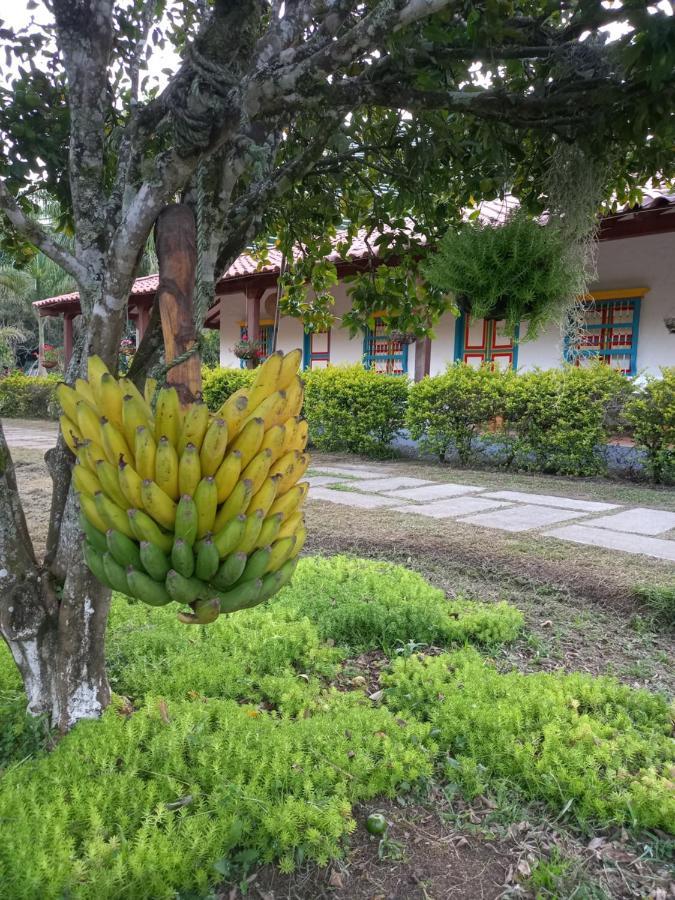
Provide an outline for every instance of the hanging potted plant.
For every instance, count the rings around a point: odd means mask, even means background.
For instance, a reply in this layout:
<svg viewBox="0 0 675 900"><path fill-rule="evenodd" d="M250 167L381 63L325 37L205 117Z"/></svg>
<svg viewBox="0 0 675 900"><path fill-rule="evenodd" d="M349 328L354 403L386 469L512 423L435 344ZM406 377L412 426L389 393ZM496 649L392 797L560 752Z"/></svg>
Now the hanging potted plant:
<svg viewBox="0 0 675 900"><path fill-rule="evenodd" d="M253 341L246 339L242 339L235 344L233 348L234 355L245 362L247 368L254 368L259 365L264 355L264 349L261 341Z"/></svg>
<svg viewBox="0 0 675 900"><path fill-rule="evenodd" d="M464 223L459 229L450 229L439 243L438 249L424 267L424 275L432 286L452 296L461 311L476 318L504 320L511 335L522 320L529 321L528 337L534 337L543 324L575 300L583 284L583 257L553 222L544 225L519 210L502 224L494 225L476 221Z"/></svg>
<svg viewBox="0 0 675 900"><path fill-rule="evenodd" d="M44 368L50 370L55 368L59 365L60 359L60 353L59 349L50 344L44 344L42 350L41 363Z"/></svg>

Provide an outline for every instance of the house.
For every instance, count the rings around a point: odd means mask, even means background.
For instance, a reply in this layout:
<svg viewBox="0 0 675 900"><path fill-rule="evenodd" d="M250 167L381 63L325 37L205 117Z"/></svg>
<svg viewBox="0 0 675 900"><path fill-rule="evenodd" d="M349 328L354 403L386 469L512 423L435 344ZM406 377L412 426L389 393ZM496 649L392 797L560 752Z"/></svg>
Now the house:
<svg viewBox="0 0 675 900"><path fill-rule="evenodd" d="M261 267L251 256L242 253L216 285L216 301L207 314L205 325L220 331L220 361L222 366L241 366L232 348L243 337L261 341L265 352L302 346L305 369L357 362L384 372L403 374L416 379L443 371L447 364L458 359L476 365L486 362L522 369L558 367L569 354L569 337L553 324L534 340L527 341L527 322L521 323L517 340L506 336L498 323L445 313L435 329L435 338L405 344L389 339L386 319L377 319L374 329L352 338L339 322L350 303L343 277L369 268L371 251L361 238L355 239L345 260L334 254L339 280L335 288L335 323L328 333L306 334L299 320L282 316L276 321L277 282L281 264L281 253L271 249L268 264ZM597 357L628 374L657 373L661 366L675 365L675 196L654 192L640 206L624 209L601 220L597 261L598 276L585 309L580 337L584 358ZM79 313L79 297L76 292L35 302L39 316L63 315L66 358L72 351L73 321ZM129 299L129 317L136 325L139 336L144 333L159 277L149 276L136 280Z"/></svg>

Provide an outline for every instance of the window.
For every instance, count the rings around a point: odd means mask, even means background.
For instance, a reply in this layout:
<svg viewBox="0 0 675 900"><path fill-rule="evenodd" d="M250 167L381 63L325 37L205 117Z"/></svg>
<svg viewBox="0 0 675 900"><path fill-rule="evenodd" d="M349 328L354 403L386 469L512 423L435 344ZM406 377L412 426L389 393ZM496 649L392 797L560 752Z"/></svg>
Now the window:
<svg viewBox="0 0 675 900"><path fill-rule="evenodd" d="M262 355L259 359L264 360L271 354L274 341L274 322L261 322L259 328L260 336L260 340L262 347ZM248 329L245 323L240 323L240 340L248 340ZM241 359L240 364L241 369L245 367L245 361Z"/></svg>
<svg viewBox="0 0 675 900"><path fill-rule="evenodd" d="M367 328L364 335L363 358L364 368L374 368L377 372L400 375L407 374L408 364L408 345L401 342L392 340L388 334L388 327L383 318L376 318L374 330Z"/></svg>
<svg viewBox="0 0 675 900"><path fill-rule="evenodd" d="M617 292L613 295L604 292L590 296L583 309L583 320L575 335L568 335L565 344L565 360L578 365L583 365L597 359L629 375L635 375L637 368L637 350L641 297L646 291L642 289Z"/></svg>
<svg viewBox="0 0 675 900"><path fill-rule="evenodd" d="M517 334L515 340L505 334L505 323L500 321L477 319L463 313L456 323L455 361L462 361L475 367L492 362L497 368L517 368Z"/></svg>
<svg viewBox="0 0 675 900"><path fill-rule="evenodd" d="M330 330L325 332L305 333L303 340L303 369L309 369L325 368L329 366L330 355L330 345L331 335Z"/></svg>

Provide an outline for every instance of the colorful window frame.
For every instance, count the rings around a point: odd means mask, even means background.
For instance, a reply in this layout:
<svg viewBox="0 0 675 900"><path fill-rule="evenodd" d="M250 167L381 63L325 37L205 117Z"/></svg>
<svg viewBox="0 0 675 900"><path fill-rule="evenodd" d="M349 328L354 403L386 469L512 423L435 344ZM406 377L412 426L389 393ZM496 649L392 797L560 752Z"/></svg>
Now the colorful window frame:
<svg viewBox="0 0 675 900"><path fill-rule="evenodd" d="M641 302L648 289L640 288L611 292L599 292L589 295L585 307L585 318L580 339L573 343L573 336L569 334L565 338L564 361L577 365L582 365L592 360L598 359L629 376L637 374L637 359Z"/></svg>
<svg viewBox="0 0 675 900"><path fill-rule="evenodd" d="M329 367L330 359L331 337L331 330L323 332L305 332L303 336L303 370Z"/></svg>
<svg viewBox="0 0 675 900"><path fill-rule="evenodd" d="M455 322L455 344L454 361L480 365L492 363L517 370L520 326L517 327L513 338L500 333L503 329L503 324L499 321L472 318L463 312ZM478 326L480 338L476 338L476 326Z"/></svg>
<svg viewBox="0 0 675 900"><path fill-rule="evenodd" d="M263 353L260 358L264 360L271 354L274 343L274 323L272 319L268 321L261 321L259 326L260 338ZM248 340L248 328L246 323L240 323L240 340ZM244 368L246 364L244 360L240 360L240 367Z"/></svg>
<svg viewBox="0 0 675 900"><path fill-rule="evenodd" d="M378 372L385 374L407 375L408 369L408 344L392 340L387 333L388 326L384 318L376 317L373 329L366 328L364 333L363 352L363 364L366 369L374 369Z"/></svg>

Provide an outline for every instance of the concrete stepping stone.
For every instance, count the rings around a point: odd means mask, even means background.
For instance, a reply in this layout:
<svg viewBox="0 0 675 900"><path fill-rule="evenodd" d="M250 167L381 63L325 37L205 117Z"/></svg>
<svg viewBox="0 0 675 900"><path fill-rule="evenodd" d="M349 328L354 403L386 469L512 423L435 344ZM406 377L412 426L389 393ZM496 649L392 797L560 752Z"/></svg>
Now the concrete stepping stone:
<svg viewBox="0 0 675 900"><path fill-rule="evenodd" d="M601 512L619 508L618 504L582 500L552 495L531 494L526 492L505 490L505 491L490 492L483 495L487 497L512 502L519 502L563 509L574 509L586 512Z"/></svg>
<svg viewBox="0 0 675 900"><path fill-rule="evenodd" d="M406 488L410 489L430 484L429 481L412 477L402 476L392 476L384 479L380 478L363 480L350 481L349 485L360 491L369 492L388 492ZM401 496L398 494L392 494L392 496Z"/></svg>
<svg viewBox="0 0 675 900"><path fill-rule="evenodd" d="M310 468L311 475L340 475L342 480L347 479L370 479L391 477L391 473L385 471L365 468L341 467L315 465Z"/></svg>
<svg viewBox="0 0 675 900"><path fill-rule="evenodd" d="M638 535L611 531L601 528L596 528L585 525L571 525L544 532L543 535L577 543L649 556L665 560L675 561L675 541L671 541Z"/></svg>
<svg viewBox="0 0 675 900"><path fill-rule="evenodd" d="M319 487L310 491L309 499L315 501L319 500L358 508L369 509L388 506L395 506L397 501L377 495L367 494L362 494L352 491L344 491L334 490L324 487Z"/></svg>
<svg viewBox="0 0 675 900"><path fill-rule="evenodd" d="M646 535L655 535L667 532L675 527L675 512L646 508L634 508L609 516L605 516L591 520L587 524L591 527L605 528L615 531Z"/></svg>
<svg viewBox="0 0 675 900"><path fill-rule="evenodd" d="M483 490L481 487L461 484L449 483L441 484L429 484L423 487L411 488L387 491L383 492L388 496L412 500L420 502L439 500L463 495Z"/></svg>
<svg viewBox="0 0 675 900"><path fill-rule="evenodd" d="M550 525L587 515L584 512L554 509L548 507L533 505L521 505L487 512L460 519L461 522L512 532L520 532Z"/></svg>
<svg viewBox="0 0 675 900"><path fill-rule="evenodd" d="M506 506L507 504L491 500L486 500L476 497L455 497L425 504L395 507L393 511L411 513L436 518L447 518L461 516Z"/></svg>
<svg viewBox="0 0 675 900"><path fill-rule="evenodd" d="M341 476L336 475L332 476L317 475L315 476L310 476L305 479L310 483L310 487L317 487L329 485L333 485L341 482Z"/></svg>

